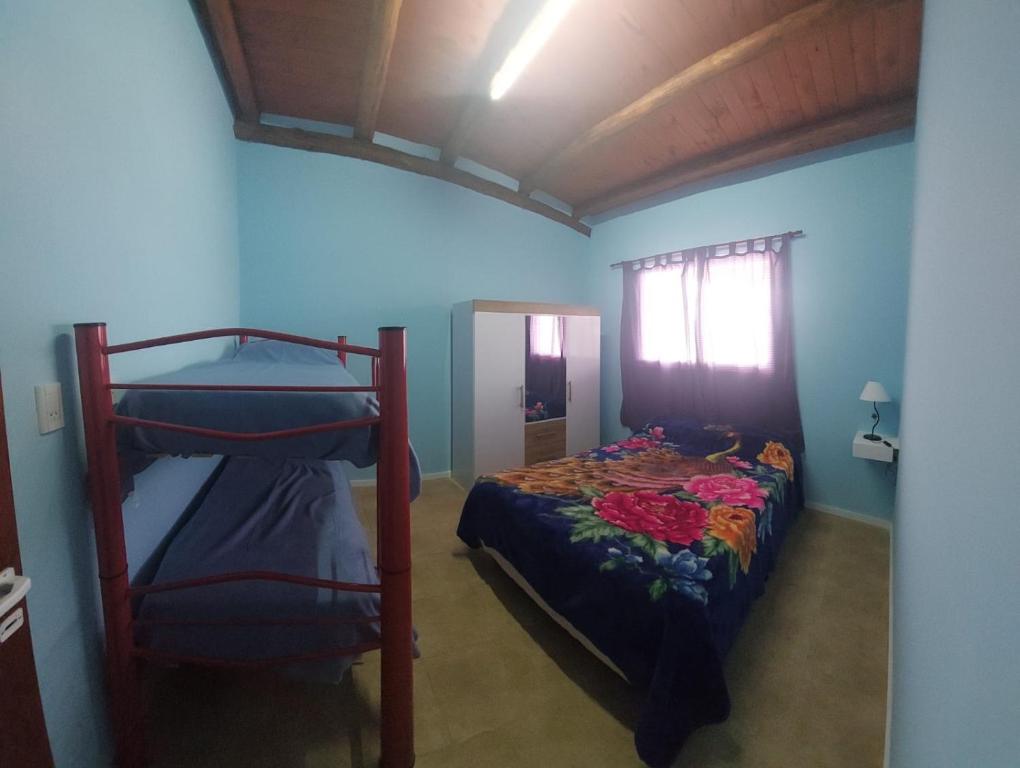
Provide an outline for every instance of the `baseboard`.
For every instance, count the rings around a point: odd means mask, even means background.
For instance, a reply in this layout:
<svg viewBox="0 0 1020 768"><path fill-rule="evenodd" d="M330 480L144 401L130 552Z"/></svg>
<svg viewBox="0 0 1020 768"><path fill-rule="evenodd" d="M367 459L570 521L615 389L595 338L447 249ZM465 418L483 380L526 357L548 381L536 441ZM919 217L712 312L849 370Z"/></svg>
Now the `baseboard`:
<svg viewBox="0 0 1020 768"><path fill-rule="evenodd" d="M420 476L423 481L438 479L451 479L451 474L449 470L446 471L429 473L425 473ZM351 487L371 487L376 485L376 478L357 478L350 480Z"/></svg>
<svg viewBox="0 0 1020 768"><path fill-rule="evenodd" d="M810 501L806 501L804 505L806 509L811 509L823 513L841 517L888 530L892 530L892 525L891 521L873 516L841 508Z"/></svg>

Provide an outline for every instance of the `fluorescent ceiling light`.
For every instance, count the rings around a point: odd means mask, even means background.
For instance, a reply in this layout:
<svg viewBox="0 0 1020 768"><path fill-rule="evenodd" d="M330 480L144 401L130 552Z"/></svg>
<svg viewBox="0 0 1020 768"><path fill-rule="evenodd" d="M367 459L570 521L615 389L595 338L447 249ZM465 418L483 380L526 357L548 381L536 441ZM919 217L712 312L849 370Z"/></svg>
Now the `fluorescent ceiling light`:
<svg viewBox="0 0 1020 768"><path fill-rule="evenodd" d="M497 100L503 96L545 44L576 0L547 0L539 12L526 29L521 38L513 48L491 82L490 89L490 99Z"/></svg>

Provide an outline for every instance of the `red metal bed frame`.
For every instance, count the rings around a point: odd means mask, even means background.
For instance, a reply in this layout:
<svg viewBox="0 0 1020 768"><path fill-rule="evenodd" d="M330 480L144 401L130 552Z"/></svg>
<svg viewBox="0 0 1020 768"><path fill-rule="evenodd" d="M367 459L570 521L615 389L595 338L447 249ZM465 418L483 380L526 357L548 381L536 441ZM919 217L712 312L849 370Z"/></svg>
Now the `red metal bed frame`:
<svg viewBox="0 0 1020 768"><path fill-rule="evenodd" d="M74 325L88 468L88 493L93 513L106 638L106 677L118 767L129 768L145 765L144 720L138 663L145 659L223 667L261 667L353 655L381 649L381 767L409 768L414 764L411 584L406 356L406 330L401 327L380 327L378 349L347 344L346 335L334 342L250 328L215 329L109 346L104 322ZM117 425L143 426L237 441L269 440L378 424L380 445L377 466L377 560L381 583L377 585L333 581L266 571L226 573L195 579L133 587L128 580L116 438ZM162 620L158 623L244 626L379 622L382 640L296 655L249 660L235 660L179 654L142 647L135 642L135 627L149 624L133 617L132 599L145 594L244 580L276 581L339 591L380 593L381 616L352 619L321 617L284 619ZM344 387L122 384L110 382L109 355L190 341L237 336L243 344L251 337L284 341L335 351L344 365L350 353L371 358L372 386ZM112 391L129 389L328 392L376 392L380 405L379 416L263 433L237 433L119 416L113 409Z"/></svg>

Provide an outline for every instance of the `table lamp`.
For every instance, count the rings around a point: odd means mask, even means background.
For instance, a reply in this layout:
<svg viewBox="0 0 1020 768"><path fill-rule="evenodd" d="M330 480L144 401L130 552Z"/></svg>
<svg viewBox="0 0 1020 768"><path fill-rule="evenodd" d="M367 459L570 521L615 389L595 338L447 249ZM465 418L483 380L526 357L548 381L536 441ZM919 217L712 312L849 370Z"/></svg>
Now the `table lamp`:
<svg viewBox="0 0 1020 768"><path fill-rule="evenodd" d="M872 402L874 410L873 416L874 422L870 433L862 436L869 441L879 441L883 438L875 432L880 420L879 412L877 408L877 402L890 402L891 399L881 383L874 381L868 381L860 394L860 400Z"/></svg>

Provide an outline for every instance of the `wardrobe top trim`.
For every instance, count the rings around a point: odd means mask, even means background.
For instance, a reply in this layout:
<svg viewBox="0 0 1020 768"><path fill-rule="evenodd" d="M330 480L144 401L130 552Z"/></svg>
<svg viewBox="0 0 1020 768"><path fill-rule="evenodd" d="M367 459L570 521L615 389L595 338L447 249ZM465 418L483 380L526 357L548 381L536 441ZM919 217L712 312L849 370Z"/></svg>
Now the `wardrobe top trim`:
<svg viewBox="0 0 1020 768"><path fill-rule="evenodd" d="M599 316L600 312L597 308L589 306L551 303L510 301L486 300L475 299L471 303L473 312L487 312L521 314L564 315L589 316Z"/></svg>

